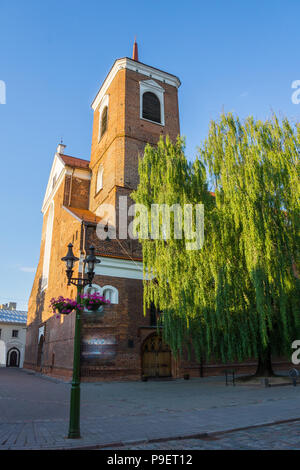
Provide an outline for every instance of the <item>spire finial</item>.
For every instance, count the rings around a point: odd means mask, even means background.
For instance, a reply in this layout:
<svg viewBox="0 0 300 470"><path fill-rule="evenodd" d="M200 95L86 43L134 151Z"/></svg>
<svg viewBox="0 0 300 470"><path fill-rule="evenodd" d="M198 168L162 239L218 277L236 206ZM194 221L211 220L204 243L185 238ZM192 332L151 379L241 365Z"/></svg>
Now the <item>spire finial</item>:
<svg viewBox="0 0 300 470"><path fill-rule="evenodd" d="M61 140L57 147L56 153L60 154L64 154L64 150L66 147L66 146L63 142L63 138L61 138Z"/></svg>
<svg viewBox="0 0 300 470"><path fill-rule="evenodd" d="M138 46L136 40L136 35L134 41L133 50L132 59L136 61L138 61Z"/></svg>

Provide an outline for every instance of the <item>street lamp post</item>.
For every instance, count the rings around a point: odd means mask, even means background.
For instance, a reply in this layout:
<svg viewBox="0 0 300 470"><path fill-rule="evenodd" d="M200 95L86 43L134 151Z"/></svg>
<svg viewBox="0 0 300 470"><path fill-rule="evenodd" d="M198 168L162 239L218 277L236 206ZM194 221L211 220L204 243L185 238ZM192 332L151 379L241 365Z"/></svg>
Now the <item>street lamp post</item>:
<svg viewBox="0 0 300 470"><path fill-rule="evenodd" d="M74 345L73 373L72 382L70 404L70 416L68 438L80 438L80 349L81 327L81 308L76 308L75 328ZM73 246L70 242L68 246L68 251L66 256L61 259L66 263L66 271L68 282L68 286L72 284L77 287L77 304L81 304L81 296L83 288L87 285L92 285L93 278L95 274L94 271L95 264L101 263L95 256L95 248L91 245L89 249L90 253L85 259L84 263L87 267L87 278L73 278L73 268L75 262L79 261L79 258L75 257L72 250Z"/></svg>

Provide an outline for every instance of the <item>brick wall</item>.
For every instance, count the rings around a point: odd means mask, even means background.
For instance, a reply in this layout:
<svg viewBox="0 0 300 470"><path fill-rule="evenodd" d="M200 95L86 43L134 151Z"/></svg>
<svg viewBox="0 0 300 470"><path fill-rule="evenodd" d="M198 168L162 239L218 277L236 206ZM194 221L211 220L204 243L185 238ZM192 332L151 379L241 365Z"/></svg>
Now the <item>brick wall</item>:
<svg viewBox="0 0 300 470"><path fill-rule="evenodd" d="M71 206L76 208L87 209L89 208L89 201L90 181L87 179L83 179L69 175L66 175L65 179L65 183L64 198L63 204L67 207Z"/></svg>
<svg viewBox="0 0 300 470"><path fill-rule="evenodd" d="M68 185L63 180L54 197L54 217L52 235L51 255L48 279L48 288L43 291L42 286L43 265L46 227L49 210L45 213L43 223L40 257L28 305L28 312L26 346L24 367L31 368L37 368L38 344L38 329L48 321L53 315L49 305L51 298L61 295L68 297L74 298L76 294L75 286L67 286L65 270L65 265L60 259L66 255L68 243L73 242L74 246L74 252L78 254L80 250L81 230L81 223L65 210L62 207L65 197L65 193L68 189ZM45 340L44 351L44 360L46 364L49 359L47 356L47 343ZM51 324L59 336L60 329L58 323ZM72 366L72 361L70 357L65 366L71 368Z"/></svg>

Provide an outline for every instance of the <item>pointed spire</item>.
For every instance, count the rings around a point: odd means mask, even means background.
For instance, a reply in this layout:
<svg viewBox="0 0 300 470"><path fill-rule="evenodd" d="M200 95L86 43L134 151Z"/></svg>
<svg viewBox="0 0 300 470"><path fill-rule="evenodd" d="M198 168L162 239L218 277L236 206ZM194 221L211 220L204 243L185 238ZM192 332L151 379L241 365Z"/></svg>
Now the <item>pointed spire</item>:
<svg viewBox="0 0 300 470"><path fill-rule="evenodd" d="M138 46L136 40L136 36L134 40L133 50L132 59L136 61L138 61Z"/></svg>

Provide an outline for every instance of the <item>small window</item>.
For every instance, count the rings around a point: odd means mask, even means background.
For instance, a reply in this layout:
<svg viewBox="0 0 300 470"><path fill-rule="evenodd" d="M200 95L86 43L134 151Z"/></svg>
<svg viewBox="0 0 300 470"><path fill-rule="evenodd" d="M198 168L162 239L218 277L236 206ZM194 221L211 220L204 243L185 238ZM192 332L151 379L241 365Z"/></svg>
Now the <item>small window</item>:
<svg viewBox="0 0 300 470"><path fill-rule="evenodd" d="M18 330L12 330L12 337L13 337L17 338L18 336Z"/></svg>
<svg viewBox="0 0 300 470"><path fill-rule="evenodd" d="M153 121L159 123L161 123L161 110L160 101L159 99L154 93L150 92L145 92L143 95L143 108L142 117L145 119Z"/></svg>
<svg viewBox="0 0 300 470"><path fill-rule="evenodd" d="M108 108L106 105L101 115L101 122L100 135L100 139L106 131L107 129L107 120Z"/></svg>
<svg viewBox="0 0 300 470"><path fill-rule="evenodd" d="M101 164L98 169L97 175L96 188L96 193L98 193L103 187L103 167Z"/></svg>
<svg viewBox="0 0 300 470"><path fill-rule="evenodd" d="M115 287L111 286L104 286L102 292L103 293L102 295L113 304L118 304L118 291Z"/></svg>
<svg viewBox="0 0 300 470"><path fill-rule="evenodd" d="M150 309L150 326L156 326L157 324L157 310L153 302L151 302Z"/></svg>
<svg viewBox="0 0 300 470"><path fill-rule="evenodd" d="M94 294L98 292L100 293L101 291L100 286L96 285L93 285L86 288L86 293L90 294Z"/></svg>
<svg viewBox="0 0 300 470"><path fill-rule="evenodd" d="M105 289L103 292L103 297L104 295L105 299L110 301L111 303L113 298L113 293L112 289Z"/></svg>

